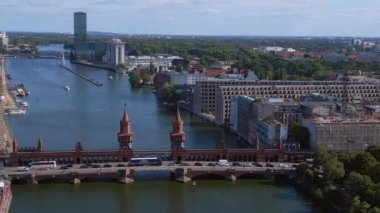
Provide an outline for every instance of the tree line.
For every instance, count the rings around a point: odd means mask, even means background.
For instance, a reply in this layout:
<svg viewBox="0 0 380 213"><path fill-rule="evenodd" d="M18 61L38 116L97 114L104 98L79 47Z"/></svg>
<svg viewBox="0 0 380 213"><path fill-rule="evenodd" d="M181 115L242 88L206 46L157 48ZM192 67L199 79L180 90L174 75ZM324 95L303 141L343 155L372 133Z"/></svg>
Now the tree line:
<svg viewBox="0 0 380 213"><path fill-rule="evenodd" d="M365 151L357 152L349 152L341 153L329 152L324 149L316 149L313 163L303 163L297 169L298 176L297 179L297 187L300 189L316 202L324 206L326 211L333 212L339 211L356 213L367 212L380 212L380 147L372 146Z"/></svg>

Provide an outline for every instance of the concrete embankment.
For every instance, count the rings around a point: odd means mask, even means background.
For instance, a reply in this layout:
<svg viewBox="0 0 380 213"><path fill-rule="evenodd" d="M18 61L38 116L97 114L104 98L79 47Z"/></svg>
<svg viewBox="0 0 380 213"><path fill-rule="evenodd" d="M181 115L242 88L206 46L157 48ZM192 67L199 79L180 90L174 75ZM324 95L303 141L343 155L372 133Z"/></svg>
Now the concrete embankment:
<svg viewBox="0 0 380 213"><path fill-rule="evenodd" d="M13 142L14 136L6 121L4 117L4 110L7 109L18 109L18 107L15 100L15 97L11 95L8 89L6 74L5 60L4 59L0 59L0 76L1 80L0 91L0 95L4 96L5 100L1 103L0 108L0 131L3 136L0 141L1 141L0 150L1 154L4 154L12 152L11 145L12 140Z"/></svg>
<svg viewBox="0 0 380 213"><path fill-rule="evenodd" d="M97 68L104 69L112 71L116 71L116 70L109 67L95 64L86 62L72 61L70 62L72 63L81 65L93 67Z"/></svg>
<svg viewBox="0 0 380 213"><path fill-rule="evenodd" d="M76 72L69 68L61 64L60 63L60 67L61 67L66 70L74 74L87 81L99 87L102 86L102 83L99 82L95 80L87 78L86 76L82 75L81 74Z"/></svg>
<svg viewBox="0 0 380 213"><path fill-rule="evenodd" d="M1 66L0 67L0 73L1 83L0 92L5 98L4 110L5 109L18 109L15 99L15 97L11 95L8 89L8 85L6 75L7 74L6 70L5 61L4 59L0 59Z"/></svg>

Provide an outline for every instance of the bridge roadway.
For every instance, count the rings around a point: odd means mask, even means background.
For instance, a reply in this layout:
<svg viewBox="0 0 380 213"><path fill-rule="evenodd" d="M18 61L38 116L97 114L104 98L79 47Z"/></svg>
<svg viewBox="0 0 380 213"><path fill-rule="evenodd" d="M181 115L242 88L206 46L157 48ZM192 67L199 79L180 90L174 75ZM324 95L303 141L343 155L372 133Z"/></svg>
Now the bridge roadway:
<svg viewBox="0 0 380 213"><path fill-rule="evenodd" d="M253 166L251 163L239 163L239 165L235 164L235 166L222 166L215 163L206 162L188 162L180 164L175 164L172 162L163 162L163 165L159 166L128 166L124 163L120 162L121 163L110 163L111 167L106 167L102 164L95 164L100 166L100 168L95 168L91 167L87 168L83 168L84 163L81 165L77 164L70 168L64 169L57 167L57 169L44 170L38 171L34 170L24 171L19 171L18 167L4 167L2 172L4 176L9 178L13 182L30 183L37 184L42 181L63 182L70 182L75 184L79 183L83 180L87 181L106 180L112 180L124 183L130 183L134 181L134 174L137 172L144 172L165 171L170 172L175 180L182 182L186 182L190 181L194 178L211 175L223 177L233 181L242 176L251 175L258 175L266 178L273 179L280 175L288 177L293 174L294 174L295 168L293 163L279 163L270 163L274 166L269 168L265 162L260 163L262 167ZM194 164L198 163L199 167Z"/></svg>

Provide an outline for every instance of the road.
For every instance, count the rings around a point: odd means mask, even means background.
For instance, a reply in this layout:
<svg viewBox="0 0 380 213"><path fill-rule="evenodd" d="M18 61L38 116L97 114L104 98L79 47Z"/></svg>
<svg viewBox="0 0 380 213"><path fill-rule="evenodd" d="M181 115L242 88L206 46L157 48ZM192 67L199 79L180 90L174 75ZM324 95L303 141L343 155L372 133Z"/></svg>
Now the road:
<svg viewBox="0 0 380 213"><path fill-rule="evenodd" d="M295 170L294 163L269 163L274 166L267 166L266 167L267 163L261 162L262 167L254 166L250 163L238 162L233 165L235 166L229 165L219 165L215 162L185 162L181 164L176 164L173 162L166 161L160 166L129 166L125 163L107 163L112 167L104 167L105 164L92 164L100 166L99 168L90 167L84 168L85 164L76 164L69 168L61 169L62 166L58 166L57 169L53 169L38 171L33 170L25 171L20 171L19 167L4 167L2 171L1 171L3 175L8 176L18 176L35 174L36 175L62 175L75 173L84 174L97 174L114 173L122 169L130 169L136 172L141 171L174 171L180 168L189 169L199 171L224 171L227 169L232 169L242 171L257 171L257 172L270 170L273 171L291 171Z"/></svg>

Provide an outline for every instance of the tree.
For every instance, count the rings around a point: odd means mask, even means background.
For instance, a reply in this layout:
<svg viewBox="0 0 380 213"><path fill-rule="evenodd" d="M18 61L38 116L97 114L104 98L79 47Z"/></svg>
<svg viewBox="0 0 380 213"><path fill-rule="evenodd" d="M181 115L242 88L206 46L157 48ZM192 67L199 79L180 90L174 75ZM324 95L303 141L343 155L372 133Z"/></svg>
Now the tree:
<svg viewBox="0 0 380 213"><path fill-rule="evenodd" d="M321 189L319 188L315 189L312 190L312 195L313 199L319 202L322 202L324 199L324 195Z"/></svg>
<svg viewBox="0 0 380 213"><path fill-rule="evenodd" d="M361 211L361 203L360 198L359 196L355 196L352 200L351 202L350 213L360 213Z"/></svg>
<svg viewBox="0 0 380 213"><path fill-rule="evenodd" d="M358 173L354 172L350 172L349 176L348 177L348 182L350 189L354 195L355 194L361 195L361 197L365 197L366 192L373 184L371 178L365 175L362 175Z"/></svg>
<svg viewBox="0 0 380 213"><path fill-rule="evenodd" d="M331 159L323 165L324 171L324 175L326 183L327 182L333 181L344 177L345 173L344 166L342 162L340 162L336 157L332 159Z"/></svg>
<svg viewBox="0 0 380 213"><path fill-rule="evenodd" d="M116 66L121 69L125 69L126 68L126 64L124 63L120 63Z"/></svg>
<svg viewBox="0 0 380 213"><path fill-rule="evenodd" d="M175 90L173 85L167 82L163 84L162 91L162 100L168 103L175 103L179 101L180 96Z"/></svg>
<svg viewBox="0 0 380 213"><path fill-rule="evenodd" d="M312 182L313 184L314 178L314 171L309 168L307 164L300 164L297 168L297 172L298 180L299 182L307 185L308 187Z"/></svg>
<svg viewBox="0 0 380 213"><path fill-rule="evenodd" d="M129 80L132 86L133 87L137 87L135 86L139 85L142 80L140 76L135 72L131 72L130 74L129 72Z"/></svg>
<svg viewBox="0 0 380 213"><path fill-rule="evenodd" d="M153 75L154 74L156 69L155 68L155 67L152 62L150 62L149 67L149 71L150 75Z"/></svg>
<svg viewBox="0 0 380 213"><path fill-rule="evenodd" d="M370 146L366 151L370 153L374 158L376 158L377 161L380 161L380 146Z"/></svg>
<svg viewBox="0 0 380 213"><path fill-rule="evenodd" d="M151 79L151 75L150 75L148 70L144 70L142 71L141 80L142 80L144 84L150 84L152 80Z"/></svg>
<svg viewBox="0 0 380 213"><path fill-rule="evenodd" d="M344 166L344 164L338 160L336 154L332 153L330 153L325 149L321 148L317 148L314 159L316 165L321 165L323 168L323 173L324 181L325 183L329 183L333 181L344 177L345 173Z"/></svg>

